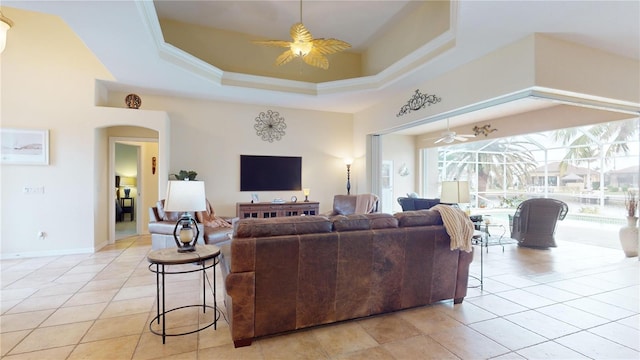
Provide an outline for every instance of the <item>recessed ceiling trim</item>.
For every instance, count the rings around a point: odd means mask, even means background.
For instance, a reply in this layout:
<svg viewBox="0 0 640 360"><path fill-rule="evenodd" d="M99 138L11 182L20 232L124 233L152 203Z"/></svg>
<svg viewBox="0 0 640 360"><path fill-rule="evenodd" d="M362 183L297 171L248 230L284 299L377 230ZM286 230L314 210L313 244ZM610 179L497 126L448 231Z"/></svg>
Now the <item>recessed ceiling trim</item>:
<svg viewBox="0 0 640 360"><path fill-rule="evenodd" d="M144 23L150 31L150 35L156 46L160 58L205 78L217 84L221 84L221 82L224 72L220 69L180 49L164 41L164 37L162 31L155 8L152 1L136 1L135 3L143 18Z"/></svg>
<svg viewBox="0 0 640 360"><path fill-rule="evenodd" d="M307 82L276 78L254 75L231 72L224 72L220 83L223 85L246 87L257 89L271 90L310 95L317 95L318 93L316 84Z"/></svg>
<svg viewBox="0 0 640 360"><path fill-rule="evenodd" d="M413 71L424 66L436 57L455 46L455 32L457 17L457 7L455 2L451 2L451 25L450 29L385 69L376 75L318 83L313 83L246 74L226 72L172 45L165 42L155 7L152 1L142 1L136 3L161 58L186 70L194 73L219 85L226 85L318 96L347 92L369 90L378 90L390 85Z"/></svg>
<svg viewBox="0 0 640 360"><path fill-rule="evenodd" d="M532 87L532 97L543 99L569 105L587 107L602 110L613 111L630 114L636 116L640 113L640 103L636 103L590 95L577 93L573 92L542 87Z"/></svg>

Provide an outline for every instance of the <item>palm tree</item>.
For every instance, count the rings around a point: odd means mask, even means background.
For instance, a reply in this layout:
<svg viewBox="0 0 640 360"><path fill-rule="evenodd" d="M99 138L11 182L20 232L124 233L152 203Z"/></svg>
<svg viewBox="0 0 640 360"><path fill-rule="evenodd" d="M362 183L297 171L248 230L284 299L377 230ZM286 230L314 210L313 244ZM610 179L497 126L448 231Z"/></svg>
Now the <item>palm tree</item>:
<svg viewBox="0 0 640 360"><path fill-rule="evenodd" d="M628 142L636 139L638 132L639 120L637 118L632 120L604 123L595 125L588 127L584 127L564 129L555 131L552 136L556 142L560 142L567 147L567 152L561 162L559 171L564 172L569 164L577 165L582 162L589 164L594 161L598 161L603 159L605 164L609 164L615 159L615 155L623 154L628 155L630 151Z"/></svg>
<svg viewBox="0 0 640 360"><path fill-rule="evenodd" d="M516 138L502 138L487 142L482 141L451 147L439 152L440 162L444 164L443 168L447 179L462 179L467 178L473 182L473 174L477 175L477 191L481 193L490 188L506 190L508 186L515 184L527 184L530 171L536 168L537 164L530 150L531 142L519 140L513 140Z"/></svg>

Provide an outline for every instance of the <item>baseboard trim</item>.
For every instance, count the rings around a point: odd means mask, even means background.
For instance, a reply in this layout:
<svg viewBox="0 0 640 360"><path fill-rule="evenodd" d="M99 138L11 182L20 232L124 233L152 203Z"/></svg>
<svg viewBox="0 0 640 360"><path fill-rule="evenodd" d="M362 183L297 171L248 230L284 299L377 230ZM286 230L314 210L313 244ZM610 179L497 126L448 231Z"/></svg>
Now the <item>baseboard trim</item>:
<svg viewBox="0 0 640 360"><path fill-rule="evenodd" d="M27 258L32 258L53 256L72 255L77 254L94 253L97 251L96 248L77 248L75 249L54 250L40 251L21 252L13 253L4 253L0 254L0 260L14 259Z"/></svg>

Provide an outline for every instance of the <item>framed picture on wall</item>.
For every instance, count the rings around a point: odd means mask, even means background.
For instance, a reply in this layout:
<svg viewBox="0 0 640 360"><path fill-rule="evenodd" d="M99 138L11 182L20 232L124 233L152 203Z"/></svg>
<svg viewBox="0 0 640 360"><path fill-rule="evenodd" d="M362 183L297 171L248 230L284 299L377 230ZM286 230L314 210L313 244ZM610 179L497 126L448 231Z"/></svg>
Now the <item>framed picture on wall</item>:
<svg viewBox="0 0 640 360"><path fill-rule="evenodd" d="M49 165L49 130L14 129L2 128L0 131L0 163L5 164L34 165Z"/></svg>

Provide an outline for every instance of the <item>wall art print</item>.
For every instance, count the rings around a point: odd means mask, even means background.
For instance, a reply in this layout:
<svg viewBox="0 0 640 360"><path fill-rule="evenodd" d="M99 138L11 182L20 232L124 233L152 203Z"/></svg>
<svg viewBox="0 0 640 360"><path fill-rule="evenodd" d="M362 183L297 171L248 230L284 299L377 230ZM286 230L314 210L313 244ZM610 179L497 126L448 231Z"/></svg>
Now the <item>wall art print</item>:
<svg viewBox="0 0 640 360"><path fill-rule="evenodd" d="M32 165L49 165L49 130L12 129L6 128L0 129L0 163L5 164Z"/></svg>

